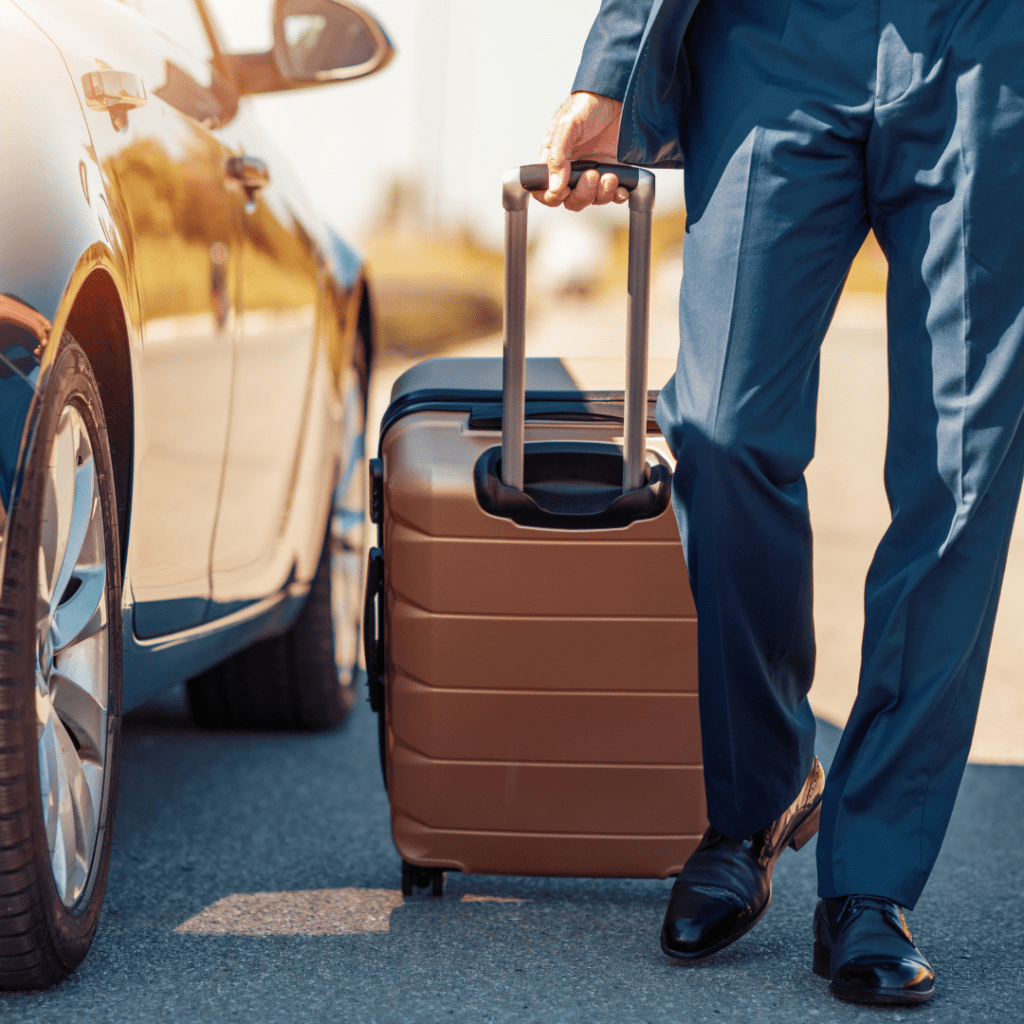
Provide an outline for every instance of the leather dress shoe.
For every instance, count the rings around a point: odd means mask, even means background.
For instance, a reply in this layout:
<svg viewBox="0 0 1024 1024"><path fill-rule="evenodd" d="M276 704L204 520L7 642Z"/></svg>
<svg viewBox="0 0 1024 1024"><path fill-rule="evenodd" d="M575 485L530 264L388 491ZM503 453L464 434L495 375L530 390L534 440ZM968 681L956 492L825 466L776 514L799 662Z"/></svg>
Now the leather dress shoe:
<svg viewBox="0 0 1024 1024"><path fill-rule="evenodd" d="M798 797L777 820L743 841L732 840L709 828L677 878L672 890L661 936L661 947L667 955L683 960L696 960L722 949L749 931L766 912L771 898L771 874L781 852L788 846L798 850L818 831L824 771L816 758Z"/></svg>
<svg viewBox="0 0 1024 1024"><path fill-rule="evenodd" d="M815 910L813 973L830 981L830 989L837 997L851 1002L883 1004L912 1004L926 1002L933 994L934 974L930 965L915 945L900 906L887 898L864 895L822 899Z"/></svg>

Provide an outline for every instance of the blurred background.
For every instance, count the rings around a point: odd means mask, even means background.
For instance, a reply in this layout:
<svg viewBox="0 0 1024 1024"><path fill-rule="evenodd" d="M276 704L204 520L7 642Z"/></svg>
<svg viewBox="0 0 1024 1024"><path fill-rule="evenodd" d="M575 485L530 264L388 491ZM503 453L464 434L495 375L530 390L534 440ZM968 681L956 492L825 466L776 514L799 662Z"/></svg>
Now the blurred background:
<svg viewBox="0 0 1024 1024"><path fill-rule="evenodd" d="M555 5L543 0L522 0L511 8L475 0L371 0L366 5L389 33L398 55L382 73L338 87L257 99L262 120L300 171L316 203L347 236L359 239L370 261L378 291L383 349L415 356L500 329L502 214L499 185L505 168L535 160L550 116L570 91L581 49L599 3L594 0ZM532 244L542 278L551 288L586 293L601 289L614 272L624 221L620 211L601 211L585 218L564 218L535 204L531 212ZM271 45L271 0L213 0L221 28L232 50L266 50ZM682 175L671 171L659 176L659 211L677 214L661 247L681 244Z"/></svg>
<svg viewBox="0 0 1024 1024"><path fill-rule="evenodd" d="M382 350L416 356L500 330L502 214L499 185L505 168L535 160L549 119L570 90L582 48L599 3L593 0L553 5L547 0L521 0L512 9L476 0L372 0L366 5L388 31L398 54L382 73L337 87L256 99L261 118L299 170L316 203L348 238L359 238L372 267L382 321ZM531 251L541 300L545 293L601 294L619 280L625 257L625 220L620 210L600 210L572 219L533 203L531 211ZM212 0L227 44L236 51L270 48L272 0ZM659 171L654 261L671 260L679 271L684 224L682 171ZM869 259L865 265L871 288L884 281Z"/></svg>
<svg viewBox="0 0 1024 1024"><path fill-rule="evenodd" d="M501 245L500 177L503 169L535 158L550 115L570 91L581 49L598 6L597 0L553 4L548 0L523 0L509 8L476 0L370 0L365 5L389 33L398 57L380 74L337 88L259 99L262 122L273 129L305 176L319 206L351 229L367 232L387 209L380 185L404 187L423 224L435 229L469 226L480 241ZM271 44L271 0L212 0L227 41L235 49L266 50ZM663 196L681 199L681 179L658 181Z"/></svg>
<svg viewBox="0 0 1024 1024"><path fill-rule="evenodd" d="M416 357L500 330L503 214L500 203L500 177L506 168L536 159L550 116L567 95L599 0L581 0L555 5L546 0L522 0L511 9L477 0L370 0L366 5L388 31L398 55L382 73L337 87L256 99L261 119L298 168L316 204L348 238L357 237L368 257L377 289L383 352ZM566 217L535 204L531 205L532 306L553 293L594 296L617 284L626 257L625 219L620 209L592 211L585 217ZM272 0L212 0L223 34L233 51L270 48ZM653 256L680 269L684 223L682 171L660 171Z"/></svg>
<svg viewBox="0 0 1024 1024"><path fill-rule="evenodd" d="M370 446L394 378L414 361L442 351L470 355L500 355L503 215L499 187L504 169L535 160L551 115L568 93L599 0L521 0L510 8L478 0L367 0L365 6L384 25L398 54L380 74L338 86L256 99L262 120L299 172L317 205L348 238L357 238L367 256L378 306L380 354L370 412ZM854 263L822 353L816 456L807 473L815 538L815 616L819 656L811 701L818 716L843 725L856 694L863 615L863 581L874 549L890 519L882 480L887 412L885 260L871 235ZM530 355L617 355L624 347L626 219L622 209L603 209L579 217L531 204L531 255L527 341ZM1024 647L1024 529L1017 529L1011 549L972 755L975 762L1024 764L1024 689L1019 683ZM682 171L659 171L652 259L651 334L652 374L675 356L684 220ZM272 0L211 0L230 48L239 51L270 48Z"/></svg>

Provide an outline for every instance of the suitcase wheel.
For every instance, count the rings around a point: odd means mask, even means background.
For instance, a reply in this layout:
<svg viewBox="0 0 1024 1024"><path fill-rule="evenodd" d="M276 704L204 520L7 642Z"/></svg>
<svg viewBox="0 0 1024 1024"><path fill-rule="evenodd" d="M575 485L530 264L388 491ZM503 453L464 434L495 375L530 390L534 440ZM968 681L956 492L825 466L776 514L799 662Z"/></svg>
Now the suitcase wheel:
<svg viewBox="0 0 1024 1024"><path fill-rule="evenodd" d="M431 889L431 894L435 897L442 897L444 890L446 875L443 869L431 867L422 867L410 864L402 860L402 892L404 897L412 896L414 888Z"/></svg>

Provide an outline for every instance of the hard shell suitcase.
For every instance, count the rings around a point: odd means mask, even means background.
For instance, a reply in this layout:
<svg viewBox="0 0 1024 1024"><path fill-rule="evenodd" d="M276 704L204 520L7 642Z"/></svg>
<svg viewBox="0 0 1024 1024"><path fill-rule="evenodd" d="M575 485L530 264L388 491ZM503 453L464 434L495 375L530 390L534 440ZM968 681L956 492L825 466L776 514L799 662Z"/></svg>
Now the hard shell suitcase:
<svg viewBox="0 0 1024 1024"><path fill-rule="evenodd" d="M371 516L378 525L378 545L370 554L364 623L371 702L380 717L381 759L390 800L393 838L403 860L403 891L430 884L439 895L445 868L471 873L663 878L678 873L706 827L697 702L696 615L670 499L672 457L652 418L656 393L647 393L647 326L653 174L632 168L614 168L630 192L629 337L625 391L613 389L623 367L617 360L524 359L527 190L545 186L547 168L533 164L506 175L506 294L504 359L431 359L398 379L382 424L378 459L371 460Z"/></svg>

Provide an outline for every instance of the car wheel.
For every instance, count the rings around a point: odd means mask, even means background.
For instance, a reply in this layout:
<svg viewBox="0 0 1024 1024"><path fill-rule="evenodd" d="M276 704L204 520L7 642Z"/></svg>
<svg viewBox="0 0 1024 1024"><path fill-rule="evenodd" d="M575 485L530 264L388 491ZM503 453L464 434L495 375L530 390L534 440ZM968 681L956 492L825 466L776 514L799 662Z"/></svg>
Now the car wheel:
<svg viewBox="0 0 1024 1024"><path fill-rule="evenodd" d="M119 542L111 459L99 391L84 351L65 333L42 393L30 455L8 532L8 545L0 602L0 988L35 989L53 985L75 969L89 950L98 922L108 874L114 820L120 732L121 639Z"/></svg>
<svg viewBox="0 0 1024 1024"><path fill-rule="evenodd" d="M354 706L356 677L359 665L362 604L362 571L367 483L364 436L368 396L366 374L355 373L345 396L342 431L348 451L344 474L335 489L326 536L308 598L298 619L285 634L254 644L187 682L189 701L196 724L213 729L323 730L339 725ZM368 351L360 333L356 339L356 352Z"/></svg>
<svg viewBox="0 0 1024 1024"><path fill-rule="evenodd" d="M340 674L335 656L332 608L332 543L327 535L305 605L297 620L285 634L254 644L188 681L188 696L195 722L205 728L281 729L320 730L339 725L355 703L351 672Z"/></svg>

